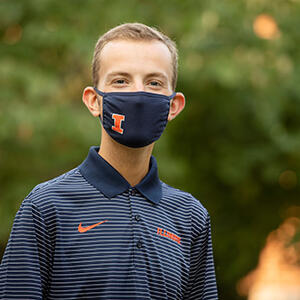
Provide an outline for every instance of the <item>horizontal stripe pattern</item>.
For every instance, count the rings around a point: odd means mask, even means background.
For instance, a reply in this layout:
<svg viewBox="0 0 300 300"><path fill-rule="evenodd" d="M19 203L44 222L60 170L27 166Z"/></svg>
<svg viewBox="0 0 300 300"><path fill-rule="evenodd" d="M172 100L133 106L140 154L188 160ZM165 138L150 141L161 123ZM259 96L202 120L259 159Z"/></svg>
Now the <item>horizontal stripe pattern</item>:
<svg viewBox="0 0 300 300"><path fill-rule="evenodd" d="M200 202L190 194L171 187L162 182L162 199L156 204L150 201L137 191L128 190L112 198L107 198L84 178L78 167L58 177L36 186L23 201L16 215L0 268L0 299L142 299L194 299L217 300L217 292L212 249L210 219L207 211ZM107 221L81 234L78 230L79 223L83 228L104 220ZM168 236L167 232L180 236L180 243ZM158 227L163 229L164 234L157 234Z"/></svg>

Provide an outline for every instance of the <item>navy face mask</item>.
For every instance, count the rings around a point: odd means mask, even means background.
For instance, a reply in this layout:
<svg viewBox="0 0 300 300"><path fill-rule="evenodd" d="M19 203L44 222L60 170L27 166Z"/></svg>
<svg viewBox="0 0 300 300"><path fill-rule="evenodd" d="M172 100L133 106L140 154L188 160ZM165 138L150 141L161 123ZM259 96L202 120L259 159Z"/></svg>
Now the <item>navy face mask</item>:
<svg viewBox="0 0 300 300"><path fill-rule="evenodd" d="M94 90L103 97L102 108L103 106L103 119L99 116L102 124L107 133L117 142L126 146L135 148L147 146L158 139L165 129L169 112L170 104L170 100L175 96L175 92L170 96L142 91L134 92L111 92L105 93L94 87Z"/></svg>

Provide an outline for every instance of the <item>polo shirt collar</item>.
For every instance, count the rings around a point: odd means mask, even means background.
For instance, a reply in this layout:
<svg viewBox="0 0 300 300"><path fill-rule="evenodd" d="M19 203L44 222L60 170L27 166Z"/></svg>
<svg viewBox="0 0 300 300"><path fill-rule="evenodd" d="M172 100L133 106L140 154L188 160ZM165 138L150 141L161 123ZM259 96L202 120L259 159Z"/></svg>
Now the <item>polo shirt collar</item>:
<svg viewBox="0 0 300 300"><path fill-rule="evenodd" d="M104 159L98 154L99 147L93 145L90 149L87 157L78 168L80 172L86 180L105 195L106 197L111 198L126 191L132 187L123 176ZM139 191L142 195L155 204L159 202L162 196L162 190L161 183L158 176L157 164L155 158L151 155L149 170L145 177L134 188Z"/></svg>

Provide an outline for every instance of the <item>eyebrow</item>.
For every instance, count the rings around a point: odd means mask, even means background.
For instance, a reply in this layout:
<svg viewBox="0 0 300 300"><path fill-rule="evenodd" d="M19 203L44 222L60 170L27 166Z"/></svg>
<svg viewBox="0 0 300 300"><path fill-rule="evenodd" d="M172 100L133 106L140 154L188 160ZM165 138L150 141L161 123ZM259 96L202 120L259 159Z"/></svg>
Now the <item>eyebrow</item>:
<svg viewBox="0 0 300 300"><path fill-rule="evenodd" d="M158 77L166 81L166 82L168 81L168 77L164 74L159 72L155 72L147 74L146 78L153 77Z"/></svg>
<svg viewBox="0 0 300 300"><path fill-rule="evenodd" d="M114 71L116 72L112 72L107 75L107 77L112 77L117 75L126 76L130 76L130 74L126 72L118 71Z"/></svg>
<svg viewBox="0 0 300 300"><path fill-rule="evenodd" d="M107 82L108 81L112 78L116 76L130 77L130 74L126 72L116 71L114 72L112 72L108 74L105 81Z"/></svg>

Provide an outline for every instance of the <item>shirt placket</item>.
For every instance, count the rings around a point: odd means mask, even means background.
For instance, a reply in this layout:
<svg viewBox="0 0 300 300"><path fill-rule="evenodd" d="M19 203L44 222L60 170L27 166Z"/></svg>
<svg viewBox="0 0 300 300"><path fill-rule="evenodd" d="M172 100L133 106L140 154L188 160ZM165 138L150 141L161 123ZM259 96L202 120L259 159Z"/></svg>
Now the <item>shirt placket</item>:
<svg viewBox="0 0 300 300"><path fill-rule="evenodd" d="M133 254L133 264L136 269L137 267L137 255L136 255L138 251L143 251L144 244L140 225L142 221L142 217L135 204L135 199L138 197L137 192L135 188L129 188L128 195L131 213L131 219L133 234L133 245L134 249Z"/></svg>

